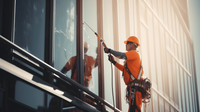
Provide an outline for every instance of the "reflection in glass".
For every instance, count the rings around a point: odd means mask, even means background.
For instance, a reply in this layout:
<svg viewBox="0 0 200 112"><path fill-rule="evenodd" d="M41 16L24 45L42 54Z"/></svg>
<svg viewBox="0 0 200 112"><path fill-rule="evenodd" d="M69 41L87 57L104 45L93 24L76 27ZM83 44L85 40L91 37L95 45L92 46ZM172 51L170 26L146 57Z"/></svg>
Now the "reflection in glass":
<svg viewBox="0 0 200 112"><path fill-rule="evenodd" d="M89 27L84 24L83 27L84 45L84 62L85 74L84 76L85 86L89 88L88 89L98 95L99 91L98 93L98 58L97 52L98 42L97 38L93 32L89 28ZM97 31L97 10L96 6L97 2L96 0L84 0L84 14L84 21L95 31Z"/></svg>
<svg viewBox="0 0 200 112"><path fill-rule="evenodd" d="M88 88L92 77L92 69L96 67L98 64L97 57L95 60L93 57L86 54L89 48L89 44L88 46L87 42L84 42L84 86ZM71 76L72 79L77 82L77 58L78 57L74 56L70 58L62 69L61 72L65 74L66 73L71 70L72 75Z"/></svg>
<svg viewBox="0 0 200 112"><path fill-rule="evenodd" d="M44 60L44 50L45 24L45 0L17 0L16 3L16 9L15 26L15 30L14 34L15 34L14 40L15 44L19 45L21 47L27 51L34 55L42 60Z"/></svg>
<svg viewBox="0 0 200 112"><path fill-rule="evenodd" d="M74 0L56 0L55 19L55 30L54 28L55 36L55 40L54 47L55 45L54 63L54 67L59 70L61 70L63 67L71 57L76 56L76 1ZM70 71L66 73L69 78L71 75L71 71Z"/></svg>

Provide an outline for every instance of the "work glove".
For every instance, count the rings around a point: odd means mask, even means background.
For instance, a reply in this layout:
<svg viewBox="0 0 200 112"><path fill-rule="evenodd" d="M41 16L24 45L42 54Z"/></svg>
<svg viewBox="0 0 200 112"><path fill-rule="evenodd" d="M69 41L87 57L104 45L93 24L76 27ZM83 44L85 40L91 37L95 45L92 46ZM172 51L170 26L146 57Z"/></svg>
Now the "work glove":
<svg viewBox="0 0 200 112"><path fill-rule="evenodd" d="M106 53L110 53L110 49L108 48L104 48L104 52Z"/></svg>
<svg viewBox="0 0 200 112"><path fill-rule="evenodd" d="M115 65L116 64L116 60L115 62L114 58L110 53L108 56L108 60Z"/></svg>

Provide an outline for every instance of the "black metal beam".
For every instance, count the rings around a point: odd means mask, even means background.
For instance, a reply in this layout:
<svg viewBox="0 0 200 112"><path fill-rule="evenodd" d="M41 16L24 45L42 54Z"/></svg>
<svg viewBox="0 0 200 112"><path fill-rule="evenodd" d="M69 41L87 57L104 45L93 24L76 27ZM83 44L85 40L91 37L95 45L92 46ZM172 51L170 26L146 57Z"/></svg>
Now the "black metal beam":
<svg viewBox="0 0 200 112"><path fill-rule="evenodd" d="M23 55L27 57L33 61L37 63L41 66L47 69L51 72L54 73L60 77L63 81L67 81L68 82L77 88L78 88L83 91L87 93L96 99L103 104L114 110L114 111L121 112L120 110L114 107L109 103L89 90L83 86L71 79L67 77L62 73L53 67L49 65L33 55L29 53L20 47L13 43L7 39L0 35L0 42L3 42L9 46L16 50Z"/></svg>

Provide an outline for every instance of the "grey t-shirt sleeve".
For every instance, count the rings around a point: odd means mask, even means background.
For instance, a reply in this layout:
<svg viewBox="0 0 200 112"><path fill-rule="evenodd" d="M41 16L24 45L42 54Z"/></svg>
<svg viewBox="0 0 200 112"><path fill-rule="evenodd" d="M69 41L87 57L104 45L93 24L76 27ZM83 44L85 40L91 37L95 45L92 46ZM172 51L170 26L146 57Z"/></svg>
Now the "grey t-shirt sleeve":
<svg viewBox="0 0 200 112"><path fill-rule="evenodd" d="M120 59L125 59L126 61L127 58L125 53L120 52L110 49L110 53L114 55L116 57Z"/></svg>

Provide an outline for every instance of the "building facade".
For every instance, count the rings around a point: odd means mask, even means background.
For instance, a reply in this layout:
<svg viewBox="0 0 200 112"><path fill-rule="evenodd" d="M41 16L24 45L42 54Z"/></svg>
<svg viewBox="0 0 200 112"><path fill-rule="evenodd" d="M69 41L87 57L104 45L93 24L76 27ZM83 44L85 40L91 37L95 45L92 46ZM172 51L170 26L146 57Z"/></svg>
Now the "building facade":
<svg viewBox="0 0 200 112"><path fill-rule="evenodd" d="M144 69L144 77L150 78L152 83L152 98L145 111L144 104L141 111L156 112L199 112L196 72L194 56L193 40L190 32L188 16L188 5L187 0L0 0L0 98L0 112L11 112L15 111L26 112L59 112L88 111L92 112L97 111L109 111L113 112L115 111L128 112L128 105L124 99L126 86L123 80L122 73L116 68L110 64L101 44L97 38L93 31L97 32L101 36L108 47L118 51L126 52L124 42L129 36L134 35L138 37L141 45L138 49L141 55ZM69 67L66 73L60 72L65 67ZM70 78L76 74L76 82ZM115 59L122 64L124 60ZM84 84L88 81L88 87Z"/></svg>

